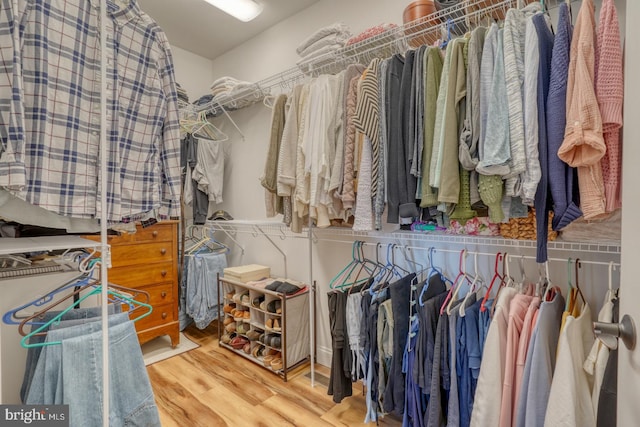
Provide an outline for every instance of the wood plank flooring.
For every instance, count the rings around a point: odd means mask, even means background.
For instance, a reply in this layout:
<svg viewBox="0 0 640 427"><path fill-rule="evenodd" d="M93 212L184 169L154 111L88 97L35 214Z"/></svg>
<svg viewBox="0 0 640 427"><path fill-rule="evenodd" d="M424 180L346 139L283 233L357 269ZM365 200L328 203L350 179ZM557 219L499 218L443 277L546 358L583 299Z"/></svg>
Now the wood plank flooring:
<svg viewBox="0 0 640 427"><path fill-rule="evenodd" d="M360 386L354 383L354 396L344 399L341 404L335 404L327 393L327 388L317 381L315 387L311 388L310 379L305 375L310 371L308 366L289 374L289 381L285 383L277 376L219 346L217 338L217 328L213 325L202 332L191 326L184 331L189 338L201 345L198 348L149 366L148 371L154 391L163 427L205 427L232 426L236 427L255 426L259 427L286 426L364 426L365 400ZM401 422L396 418L388 416L378 422L380 426L400 426ZM318 365L316 373L329 377L329 369Z"/></svg>

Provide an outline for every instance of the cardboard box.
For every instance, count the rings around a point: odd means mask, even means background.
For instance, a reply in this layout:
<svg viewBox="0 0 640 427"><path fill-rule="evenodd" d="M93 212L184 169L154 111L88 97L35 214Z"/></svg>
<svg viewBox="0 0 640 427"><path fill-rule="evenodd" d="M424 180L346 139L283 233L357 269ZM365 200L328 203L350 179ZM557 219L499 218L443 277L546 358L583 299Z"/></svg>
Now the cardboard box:
<svg viewBox="0 0 640 427"><path fill-rule="evenodd" d="M245 283L251 281L258 280L270 276L270 267L255 264L246 265L233 267L228 267L224 269L224 277L228 279L239 281Z"/></svg>

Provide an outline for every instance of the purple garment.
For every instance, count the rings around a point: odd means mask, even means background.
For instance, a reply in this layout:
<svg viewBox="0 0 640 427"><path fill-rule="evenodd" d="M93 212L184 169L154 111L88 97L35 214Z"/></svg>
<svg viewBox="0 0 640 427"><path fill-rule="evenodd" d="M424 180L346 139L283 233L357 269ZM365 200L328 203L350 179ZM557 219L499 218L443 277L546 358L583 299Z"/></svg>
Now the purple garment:
<svg viewBox="0 0 640 427"><path fill-rule="evenodd" d="M564 3L559 6L559 18L552 53L549 89L547 100L546 118L548 149L548 181L553 203L554 216L552 222L552 229L558 231L582 215L581 211L578 206L577 198L580 193L573 188L577 184L576 169L571 167L560 159L557 153L563 141L566 122L566 96L572 32L571 18L568 5Z"/></svg>
<svg viewBox="0 0 640 427"><path fill-rule="evenodd" d="M549 170L546 113L546 102L549 89L551 61L551 57L554 40L554 36L547 24L545 15L537 14L532 18L538 36L539 58L538 81L538 95L537 99L538 105L539 147L539 154L541 170L541 178L536 193L534 203L536 214L537 249L536 262L541 263L547 261L548 219L548 213L551 207L549 189Z"/></svg>

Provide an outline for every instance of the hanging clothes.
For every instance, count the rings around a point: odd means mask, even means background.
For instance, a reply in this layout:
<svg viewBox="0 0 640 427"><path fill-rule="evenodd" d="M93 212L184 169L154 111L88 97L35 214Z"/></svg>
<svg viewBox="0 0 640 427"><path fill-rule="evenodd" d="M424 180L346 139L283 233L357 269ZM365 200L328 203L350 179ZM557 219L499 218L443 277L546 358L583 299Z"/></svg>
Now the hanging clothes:
<svg viewBox="0 0 640 427"><path fill-rule="evenodd" d="M605 199L601 160L606 150L603 134L602 120L594 87L594 63L596 38L595 29L595 6L592 0L585 0L581 6L574 30L571 47L567 89L567 123L564 140L557 155L570 166L577 167L580 192L581 209L585 219L593 219L605 213ZM544 258L537 261L543 262Z"/></svg>
<svg viewBox="0 0 640 427"><path fill-rule="evenodd" d="M588 304L583 307L581 312L577 317L569 316L559 338L556 368L551 386L545 418L544 426L572 425L588 427L595 426L596 424L591 396L593 380L583 369L583 364L594 341L591 319L591 312Z"/></svg>
<svg viewBox="0 0 640 427"><path fill-rule="evenodd" d="M514 425L518 427L544 427L546 409L555 367L557 345L560 332L560 325L565 304L565 300L560 293L556 292L552 300L541 303L535 327L531 337L522 378L521 389L517 405L516 421Z"/></svg>
<svg viewBox="0 0 640 427"><path fill-rule="evenodd" d="M566 226L582 215L578 203L578 191L574 188L577 184L576 170L558 157L558 151L562 143L566 126L566 105L567 83L570 58L570 52L572 33L573 32L569 7L566 3L559 6L559 14L556 34L552 54L551 71L546 115L548 138L548 153L549 187L553 203L554 216L552 222L552 229L558 231Z"/></svg>
<svg viewBox="0 0 640 427"><path fill-rule="evenodd" d="M284 208L282 198L278 196L277 191L278 167L280 150L285 123L287 95L279 95L276 99L273 106L271 121L271 131L263 175L261 178L261 184L265 190L265 199L266 213L267 217L273 217L277 214L284 214Z"/></svg>
<svg viewBox="0 0 640 427"><path fill-rule="evenodd" d="M605 210L611 212L621 207L621 153L622 155L620 129L623 123L622 111L624 94L623 59L619 25L615 1L607 0L602 3L599 18L595 56L595 90L602 121L603 136L606 150L601 162L606 203Z"/></svg>
<svg viewBox="0 0 640 427"><path fill-rule="evenodd" d="M505 365L509 309L512 300L517 294L517 290L510 287L505 287L500 290L493 316L486 339L478 381L470 425L481 427L499 426Z"/></svg>
<svg viewBox="0 0 640 427"><path fill-rule="evenodd" d="M547 261L548 217L548 213L551 208L549 204L549 190L548 186L549 176L546 112L546 103L549 89L551 58L554 40L554 36L550 28L547 14L537 14L532 17L538 39L539 59L537 93L539 152L541 171L541 178L536 193L534 203L536 215L536 227L537 247L536 262L541 263Z"/></svg>

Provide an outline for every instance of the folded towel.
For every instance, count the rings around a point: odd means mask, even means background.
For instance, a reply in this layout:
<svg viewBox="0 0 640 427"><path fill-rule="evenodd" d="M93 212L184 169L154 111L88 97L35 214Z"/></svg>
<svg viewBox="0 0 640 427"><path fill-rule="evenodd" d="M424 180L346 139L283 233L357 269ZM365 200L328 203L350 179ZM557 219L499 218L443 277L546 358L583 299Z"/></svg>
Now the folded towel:
<svg viewBox="0 0 640 427"><path fill-rule="evenodd" d="M346 36L346 38L350 37L351 35L349 28L345 25L341 23L335 23L328 26L322 28L318 30L312 34L299 45L297 49L297 53L300 54L306 49L314 43L323 38L329 35L334 34L341 34Z"/></svg>
<svg viewBox="0 0 640 427"><path fill-rule="evenodd" d="M347 35L341 34L332 34L318 40L298 54L302 57L306 57L311 55L315 52L327 46L332 45L339 45L342 47L349 38Z"/></svg>

